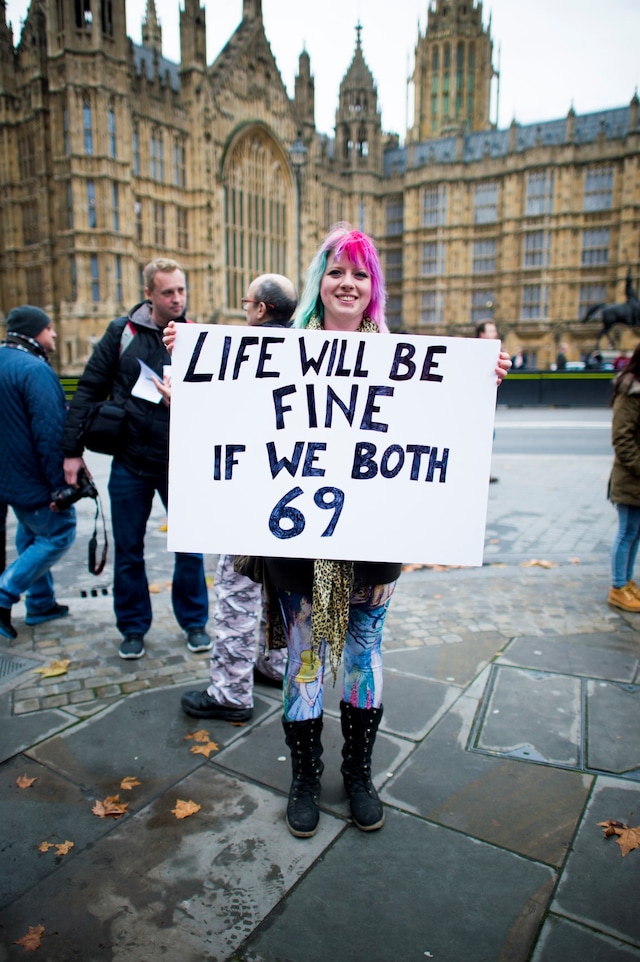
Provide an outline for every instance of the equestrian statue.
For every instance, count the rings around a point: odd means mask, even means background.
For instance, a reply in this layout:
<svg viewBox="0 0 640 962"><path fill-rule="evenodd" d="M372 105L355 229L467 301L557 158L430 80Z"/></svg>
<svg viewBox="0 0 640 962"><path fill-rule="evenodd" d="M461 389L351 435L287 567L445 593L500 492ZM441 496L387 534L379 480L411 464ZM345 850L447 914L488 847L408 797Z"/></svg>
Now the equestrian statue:
<svg viewBox="0 0 640 962"><path fill-rule="evenodd" d="M584 323L596 315L600 315L602 326L596 338L596 349L602 337L606 335L612 350L616 347L611 332L613 327L617 324L624 324L630 327L640 327L640 303L633 285L630 268L627 274L625 289L626 302L612 305L600 304L591 307L581 319Z"/></svg>

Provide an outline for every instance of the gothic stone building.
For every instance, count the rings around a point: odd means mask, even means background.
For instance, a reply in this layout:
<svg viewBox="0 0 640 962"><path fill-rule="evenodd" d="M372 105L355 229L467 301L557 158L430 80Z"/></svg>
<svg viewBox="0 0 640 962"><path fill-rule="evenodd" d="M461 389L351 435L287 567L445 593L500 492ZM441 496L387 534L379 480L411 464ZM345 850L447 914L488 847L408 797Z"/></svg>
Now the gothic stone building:
<svg viewBox="0 0 640 962"><path fill-rule="evenodd" d="M6 21L5 0L0 2L0 313L26 301L43 306L57 322L60 372L77 375L107 323L142 297L141 268L156 255L176 256L188 272L190 316L205 323L244 323L240 300L253 276L262 271L283 272L297 282L325 231L336 220L347 220L375 237L384 263L388 287L388 317L391 329L434 334L470 334L476 321L493 317L509 350L522 347L533 366L549 367L560 340L568 341L572 359L592 348L598 324L579 323L588 306L622 299L628 268L636 279L640 253L639 102L635 95L628 106L585 115L498 130L489 118L493 76L491 37L477 0L430 0L425 31L417 37L413 78L415 116L404 145L382 130L376 83L366 63L360 27L356 28L355 52L340 87L333 138L315 130L314 81L307 51L300 53L293 100L288 95L264 32L260 0L242 0L242 21L213 64L207 61L205 11L198 0L185 0L180 13L180 64L165 60L154 0L148 0L141 45L134 45L126 33L125 0L32 0L17 49ZM616 330L622 347L634 346L634 332Z"/></svg>

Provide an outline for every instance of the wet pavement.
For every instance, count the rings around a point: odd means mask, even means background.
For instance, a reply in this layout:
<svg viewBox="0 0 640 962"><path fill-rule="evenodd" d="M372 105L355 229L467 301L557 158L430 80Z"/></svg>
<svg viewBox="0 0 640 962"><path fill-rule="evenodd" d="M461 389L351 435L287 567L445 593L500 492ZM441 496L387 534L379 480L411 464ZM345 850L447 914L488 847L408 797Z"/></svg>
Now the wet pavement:
<svg viewBox="0 0 640 962"><path fill-rule="evenodd" d="M155 506L146 546L155 616L143 660L124 663L118 656L110 593L111 562L99 579L86 572L86 545L93 526L93 503L79 502L79 540L56 572L59 600L72 606L71 617L32 628L24 625L24 605L14 607L17 641L0 641L0 962L25 957L19 941L32 927L45 926L35 957L56 962L149 962L161 959L183 962L410 962L432 958L441 962L612 962L640 960L640 848L626 853L597 824L609 820L640 826L640 618L608 608L609 550L616 526L615 512L605 499L609 456L494 456L484 566L477 569L419 569L403 573L390 608L385 635L385 711L374 754L375 780L386 807L386 824L380 832L362 833L350 822L340 776L339 684L326 690L321 828L313 839L294 839L283 824L290 769L283 739L278 691L257 685L253 720L244 725L192 720L179 711L180 692L207 684L207 655L189 654L170 607L171 562L164 549L163 511ZM96 816L94 806L115 794L128 806L122 818ZM70 661L66 674L49 678L33 672L63 658ZM90 461L107 509L105 458ZM178 820L178 800L199 804L197 814ZM36 780L26 789L16 784L21 775ZM206 564L213 581L215 557ZM126 776L138 783L123 789Z"/></svg>

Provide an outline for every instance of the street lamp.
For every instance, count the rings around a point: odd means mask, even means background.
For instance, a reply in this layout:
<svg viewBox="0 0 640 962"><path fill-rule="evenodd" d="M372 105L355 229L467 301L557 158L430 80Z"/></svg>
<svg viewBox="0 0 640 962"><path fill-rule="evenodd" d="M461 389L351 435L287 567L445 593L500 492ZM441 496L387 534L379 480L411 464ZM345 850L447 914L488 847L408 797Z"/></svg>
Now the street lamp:
<svg viewBox="0 0 640 962"><path fill-rule="evenodd" d="M295 173L297 189L297 280L298 296L300 296L301 290L301 192L302 188L301 183L302 169L306 165L308 150L302 140L301 133L302 132L298 131L296 141L290 146L289 151L290 159L294 169Z"/></svg>

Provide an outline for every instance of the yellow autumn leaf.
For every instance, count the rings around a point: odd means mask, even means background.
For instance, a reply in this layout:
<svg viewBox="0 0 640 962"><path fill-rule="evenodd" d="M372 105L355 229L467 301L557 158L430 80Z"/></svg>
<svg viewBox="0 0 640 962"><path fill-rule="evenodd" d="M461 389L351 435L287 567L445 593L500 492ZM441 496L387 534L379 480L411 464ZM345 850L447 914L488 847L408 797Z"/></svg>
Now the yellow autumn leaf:
<svg viewBox="0 0 640 962"><path fill-rule="evenodd" d="M218 744L212 741L207 741L209 742L196 744L190 748L190 753L195 754L203 754L208 758L211 753L218 750Z"/></svg>
<svg viewBox="0 0 640 962"><path fill-rule="evenodd" d="M184 740L188 740L192 739L197 742L206 742L210 740L210 734L207 730L201 729L194 732L188 734L184 736Z"/></svg>
<svg viewBox="0 0 640 962"><path fill-rule="evenodd" d="M56 851L56 855L61 856L66 855L74 846L74 842L67 840L63 843L59 843L55 845Z"/></svg>
<svg viewBox="0 0 640 962"><path fill-rule="evenodd" d="M37 779L35 776L30 778L25 774L18 777L16 781L17 786L21 789L25 789L31 787Z"/></svg>
<svg viewBox="0 0 640 962"><path fill-rule="evenodd" d="M111 816L115 818L121 817L126 811L128 807L128 803L120 803L118 795L105 797L104 801L96 800L91 812L100 817L107 817Z"/></svg>
<svg viewBox="0 0 640 962"><path fill-rule="evenodd" d="M122 780L119 787L123 790L131 790L135 787L140 785L142 783L133 776L125 776Z"/></svg>
<svg viewBox="0 0 640 962"><path fill-rule="evenodd" d="M49 851L50 848L54 847L54 843L46 842L48 841L42 841L38 847L39 851L44 853L48 851Z"/></svg>
<svg viewBox="0 0 640 962"><path fill-rule="evenodd" d="M540 567L549 569L559 566L554 562L549 560L533 559L530 561L522 562L520 566L527 567L539 566Z"/></svg>
<svg viewBox="0 0 640 962"><path fill-rule="evenodd" d="M63 660L53 660L48 666L44 666L33 670L33 673L40 673L43 678L60 676L67 673L67 669L72 660L68 659L65 659Z"/></svg>
<svg viewBox="0 0 640 962"><path fill-rule="evenodd" d="M193 800L187 801L177 799L175 808L171 810L177 819L183 819L192 815L201 810L201 806L192 801Z"/></svg>
<svg viewBox="0 0 640 962"><path fill-rule="evenodd" d="M44 933L45 928L42 924L34 927L29 927L29 932L20 939L15 940L14 944L21 945L24 949L33 951L41 946L41 938Z"/></svg>
<svg viewBox="0 0 640 962"><path fill-rule="evenodd" d="M161 585L155 583L151 583L148 587L149 594L161 593L163 589Z"/></svg>

